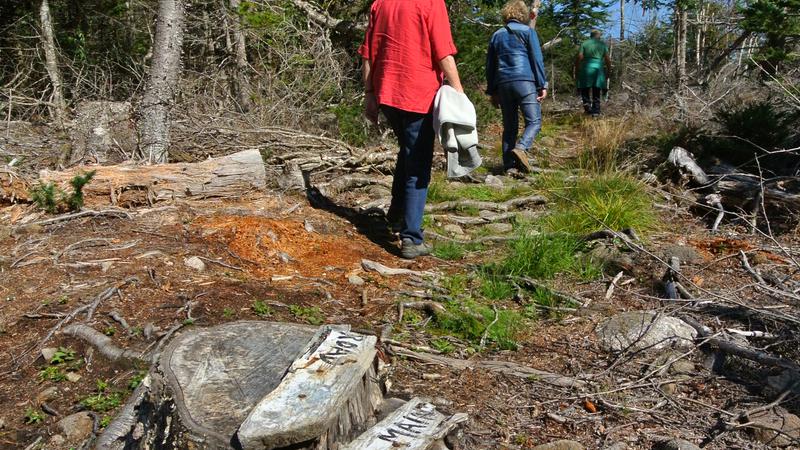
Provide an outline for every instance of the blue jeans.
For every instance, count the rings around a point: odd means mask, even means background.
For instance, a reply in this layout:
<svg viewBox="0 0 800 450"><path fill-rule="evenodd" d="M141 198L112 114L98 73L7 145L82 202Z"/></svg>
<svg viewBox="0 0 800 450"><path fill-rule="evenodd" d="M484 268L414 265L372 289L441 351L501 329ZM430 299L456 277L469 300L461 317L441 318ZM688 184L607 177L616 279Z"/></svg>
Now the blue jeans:
<svg viewBox="0 0 800 450"><path fill-rule="evenodd" d="M392 186L392 199L387 216L390 220L403 217L405 222L400 233L402 239L411 239L416 245L423 242L422 223L428 188L430 181L433 155L434 135L432 120L432 113L425 114L408 112L395 108L382 105L381 109L388 120L398 140L400 149L398 155Z"/></svg>
<svg viewBox="0 0 800 450"><path fill-rule="evenodd" d="M518 148L528 151L532 146L534 140L541 128L542 119L541 106L537 98L537 91L533 81L513 81L498 85L498 92L503 118L504 129L503 133L502 152L504 169L515 168L516 161L511 152L514 148ZM517 142L520 110L522 111L525 125L522 135Z"/></svg>

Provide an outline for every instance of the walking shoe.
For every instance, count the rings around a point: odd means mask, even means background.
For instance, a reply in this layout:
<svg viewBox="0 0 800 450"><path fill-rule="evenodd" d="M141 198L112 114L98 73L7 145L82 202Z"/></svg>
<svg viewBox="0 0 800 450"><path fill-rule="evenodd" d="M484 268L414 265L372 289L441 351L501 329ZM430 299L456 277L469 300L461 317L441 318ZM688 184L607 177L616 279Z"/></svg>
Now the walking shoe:
<svg viewBox="0 0 800 450"><path fill-rule="evenodd" d="M531 173L531 165L528 158L527 153L524 149L516 148L510 151L517 161L519 169L525 173Z"/></svg>
<svg viewBox="0 0 800 450"><path fill-rule="evenodd" d="M425 256L430 254L432 250L431 246L423 242L419 244L415 244L411 239L406 238L402 239L401 252L401 256L405 259L414 259L420 256Z"/></svg>

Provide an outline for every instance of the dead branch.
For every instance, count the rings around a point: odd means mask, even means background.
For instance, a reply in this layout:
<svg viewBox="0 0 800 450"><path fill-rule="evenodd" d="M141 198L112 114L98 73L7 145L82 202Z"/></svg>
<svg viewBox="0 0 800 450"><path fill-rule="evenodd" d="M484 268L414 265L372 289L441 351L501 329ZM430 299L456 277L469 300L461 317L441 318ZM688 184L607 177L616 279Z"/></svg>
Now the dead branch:
<svg viewBox="0 0 800 450"><path fill-rule="evenodd" d="M87 217L104 217L123 218L130 219L131 217L128 212L120 208L109 208L111 209L97 210L85 210L74 213L66 214L32 223L35 225L46 226L65 221L73 220L78 218Z"/></svg>
<svg viewBox="0 0 800 450"><path fill-rule="evenodd" d="M408 269L398 268L390 268L380 263L364 259L363 258L361 264L364 270L376 272L384 276L408 275L419 276L429 276L434 275L430 272L422 271L416 271Z"/></svg>
<svg viewBox="0 0 800 450"><path fill-rule="evenodd" d="M458 200L426 205L425 212L433 212L453 210L468 208L475 208L481 210L485 210L505 212L513 209L517 209L532 205L541 205L547 202L546 198L536 195L532 196L517 198L500 203L471 200L467 199L463 200Z"/></svg>
<svg viewBox="0 0 800 450"><path fill-rule="evenodd" d="M555 386L579 389L585 388L587 383L577 379L532 368L505 361L477 360L464 360L412 351L401 347L391 346L392 351L400 355L426 363L435 364L453 368L460 371L470 369L484 369L526 379L531 379Z"/></svg>
<svg viewBox="0 0 800 450"><path fill-rule="evenodd" d="M722 339L712 336L711 330L700 323L693 318L688 316L683 316L682 319L696 330L698 334L698 338L721 351L732 355L753 361L767 366L785 368L800 373L800 366L794 362L762 351L747 347Z"/></svg>
<svg viewBox="0 0 800 450"><path fill-rule="evenodd" d="M118 311L114 310L109 313L109 315L114 321L118 322L129 335L133 333L132 332L131 328L127 322Z"/></svg>
<svg viewBox="0 0 800 450"><path fill-rule="evenodd" d="M457 239L437 233L433 231L425 231L425 236L435 240L446 241L461 244L477 244L512 241L512 240L517 239L513 236L483 236L483 237L466 240Z"/></svg>
<svg viewBox="0 0 800 450"><path fill-rule="evenodd" d="M138 352L121 348L115 345L109 337L84 324L74 324L65 328L61 333L80 338L94 347L104 356L113 362L121 362L131 364L137 362L144 362L147 360L139 357Z"/></svg>

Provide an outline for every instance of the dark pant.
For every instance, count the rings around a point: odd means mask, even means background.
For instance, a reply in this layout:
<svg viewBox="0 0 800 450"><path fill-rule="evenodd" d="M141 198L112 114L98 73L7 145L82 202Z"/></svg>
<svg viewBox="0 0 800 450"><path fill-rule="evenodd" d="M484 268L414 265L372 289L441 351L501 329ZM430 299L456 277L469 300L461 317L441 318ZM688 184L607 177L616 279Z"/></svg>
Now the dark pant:
<svg viewBox="0 0 800 450"><path fill-rule="evenodd" d="M431 178L434 138L432 119L432 113L423 114L404 111L393 107L381 106L381 109L388 120L398 140L400 149L398 155L392 186L392 199L388 214L390 221L400 217L404 218L405 223L400 233L401 238L411 239L416 245L423 242L422 223L428 188Z"/></svg>
<svg viewBox="0 0 800 450"><path fill-rule="evenodd" d="M503 135L502 150L504 169L515 168L516 160L510 152L516 148L528 151L532 146L534 139L541 129L542 119L541 106L538 100L535 85L532 81L514 81L498 85L498 92L503 118ZM525 126L521 137L517 140L519 132L519 113L521 109Z"/></svg>
<svg viewBox="0 0 800 450"><path fill-rule="evenodd" d="M600 103L601 89L596 87L589 88L580 88L579 90L581 95L584 111L588 114L600 114ZM590 91L591 93L591 100L590 97Z"/></svg>

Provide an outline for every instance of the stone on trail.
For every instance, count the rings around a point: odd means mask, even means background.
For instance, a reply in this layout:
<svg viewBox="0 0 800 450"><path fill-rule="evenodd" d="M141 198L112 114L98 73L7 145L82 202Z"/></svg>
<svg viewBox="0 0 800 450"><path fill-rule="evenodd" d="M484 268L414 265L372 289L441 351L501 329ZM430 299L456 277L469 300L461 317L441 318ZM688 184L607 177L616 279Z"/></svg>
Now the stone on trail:
<svg viewBox="0 0 800 450"><path fill-rule="evenodd" d="M206 267L204 262L200 258L196 256L192 256L184 260L184 264L188 267L198 271L204 271Z"/></svg>
<svg viewBox="0 0 800 450"><path fill-rule="evenodd" d="M80 380L81 376L78 374L74 372L67 372L65 376L66 380L74 383Z"/></svg>
<svg viewBox="0 0 800 450"><path fill-rule="evenodd" d="M488 175L484 181L484 183L488 186L499 188L502 188L504 185L503 181L498 177L493 175Z"/></svg>
<svg viewBox="0 0 800 450"><path fill-rule="evenodd" d="M443 227L443 230L452 235L465 235L464 231L459 225L455 224L448 224Z"/></svg>
<svg viewBox="0 0 800 450"><path fill-rule="evenodd" d="M658 350L670 347L678 348L691 346L697 334L696 330L678 318L661 315L651 311L632 311L619 314L607 320L599 325L596 331L601 347L605 350L611 352L620 352L627 349L634 351L645 350Z"/></svg>
<svg viewBox="0 0 800 450"><path fill-rule="evenodd" d="M47 348L42 348L41 352L42 356L46 362L50 362L54 356L57 350L55 347L45 347Z"/></svg>
<svg viewBox="0 0 800 450"><path fill-rule="evenodd" d="M65 417L58 422L57 425L60 431L65 437L68 442L73 443L77 443L83 441L92 433L94 425L94 420L89 412L83 411Z"/></svg>
<svg viewBox="0 0 800 450"><path fill-rule="evenodd" d="M508 223L491 223L485 226L485 227L489 232L497 234L505 234L513 231L513 226Z"/></svg>
<svg viewBox="0 0 800 450"><path fill-rule="evenodd" d="M356 286L360 286L365 284L365 283L364 279L357 275L353 274L348 277L348 279L349 283Z"/></svg>
<svg viewBox="0 0 800 450"><path fill-rule="evenodd" d="M658 442L653 448L653 450L701 450L697 445L682 439L676 438L674 439Z"/></svg>
<svg viewBox="0 0 800 450"><path fill-rule="evenodd" d="M800 418L779 407L769 411L765 411L749 416L750 421L753 425L753 433L756 440L772 447L790 447L795 448L800 442Z"/></svg>
<svg viewBox="0 0 800 450"><path fill-rule="evenodd" d="M51 386L38 393L36 397L36 402L40 405L47 402L54 400L59 396L59 390L55 386Z"/></svg>
<svg viewBox="0 0 800 450"><path fill-rule="evenodd" d="M549 443L540 445L533 448L533 450L585 450L585 447L581 444L575 441L569 440L560 440Z"/></svg>

